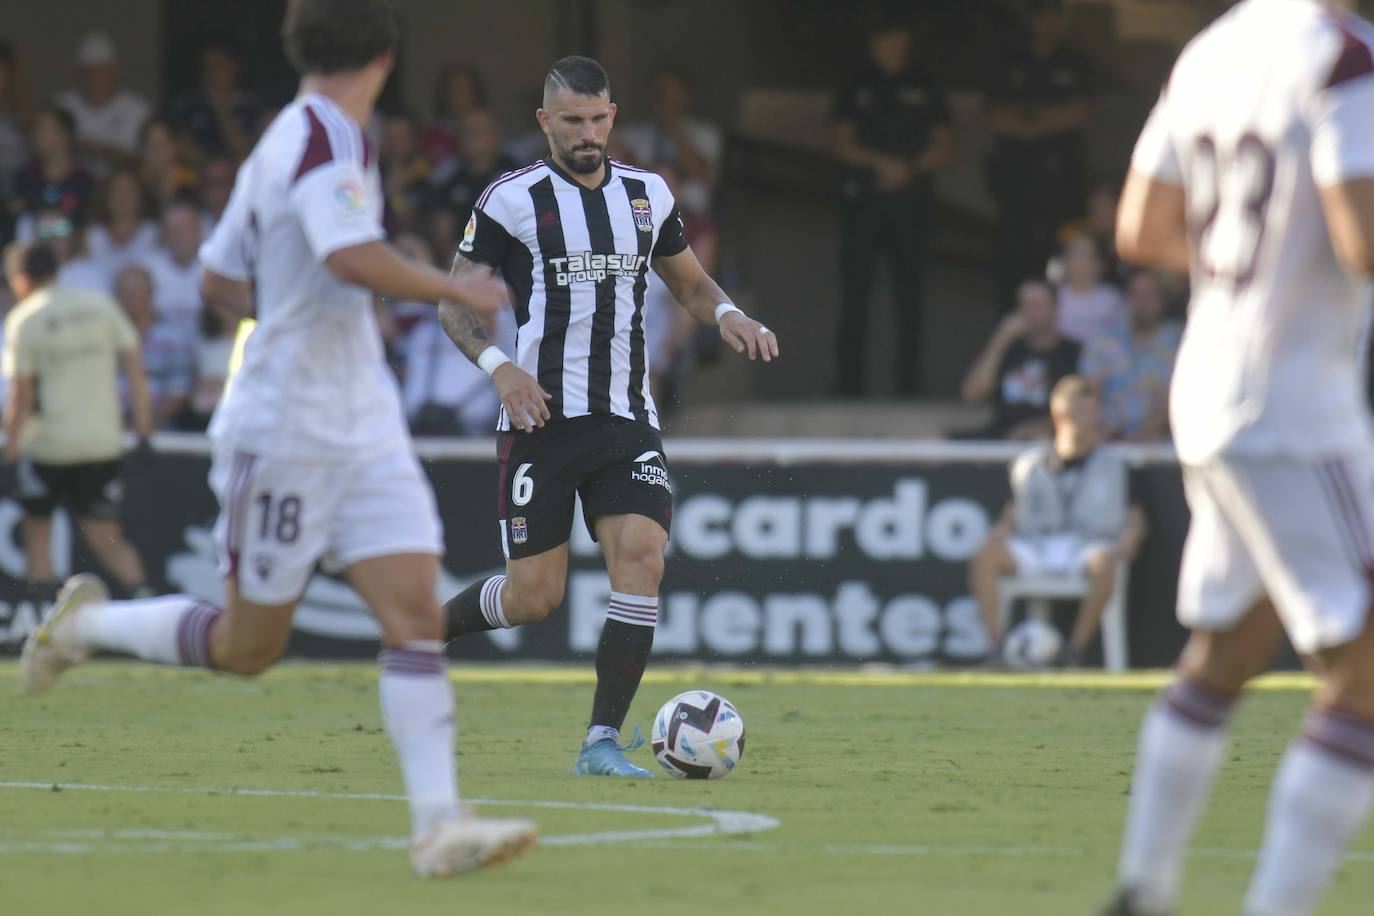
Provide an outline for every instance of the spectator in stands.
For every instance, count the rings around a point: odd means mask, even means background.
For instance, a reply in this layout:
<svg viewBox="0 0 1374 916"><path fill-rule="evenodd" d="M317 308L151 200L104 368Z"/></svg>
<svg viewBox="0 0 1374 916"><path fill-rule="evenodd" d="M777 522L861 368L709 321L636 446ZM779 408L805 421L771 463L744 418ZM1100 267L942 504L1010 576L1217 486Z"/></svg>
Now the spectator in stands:
<svg viewBox="0 0 1374 916"><path fill-rule="evenodd" d="M488 109L475 109L464 114L457 121L456 137L461 151L461 157L454 160L437 176L432 206L449 209L462 225L466 223L478 197L486 187L502 174L516 168L516 163L503 152L501 130L493 114Z"/></svg>
<svg viewBox="0 0 1374 916"><path fill-rule="evenodd" d="M198 196L203 206L202 218L204 235L208 238L227 206L231 194L237 171L234 161L223 155L213 155L203 163L199 177Z"/></svg>
<svg viewBox="0 0 1374 916"><path fill-rule="evenodd" d="M445 208L431 210L426 216L424 237L428 248L433 252L435 265L446 270L451 266L467 217L459 218L456 212Z"/></svg>
<svg viewBox="0 0 1374 916"><path fill-rule="evenodd" d="M1170 381L1182 334L1182 325L1167 319L1168 306L1160 276L1152 271L1140 271L1131 278L1127 289L1128 319L1107 333L1091 339L1084 348L1080 372L1096 381L1103 400L1106 432L1109 438L1140 442L1168 439L1168 398Z"/></svg>
<svg viewBox="0 0 1374 916"><path fill-rule="evenodd" d="M178 428L188 431L205 431L227 383L240 316L234 303L221 300L208 300L200 307L198 331L194 347L194 381L189 399L178 423Z"/></svg>
<svg viewBox="0 0 1374 916"><path fill-rule="evenodd" d="M968 403L993 403L994 419L989 427L959 437L1025 440L1048 437L1052 431L1049 409L1051 392L1062 379L1076 371L1081 355L1081 344L1066 338L1058 331L1058 312L1055 288L1046 281L1031 278L1023 282L1017 293L1015 310L1003 320L967 374L962 387L962 399Z"/></svg>
<svg viewBox="0 0 1374 916"><path fill-rule="evenodd" d="M679 403L678 391L700 359L713 353L719 341L718 335L694 320L681 306L658 275L650 271L644 302L644 332L650 375L651 390L661 420L666 421L674 414ZM718 266L719 238L718 228L712 216L702 214L686 221L686 236L689 244L708 275L714 275ZM659 172L676 198L679 182L678 174L669 166Z"/></svg>
<svg viewBox="0 0 1374 916"><path fill-rule="evenodd" d="M836 337L839 393L854 396L863 394L868 353L866 345L870 295L879 257L887 262L898 305L893 333L897 343L897 386L902 394L919 392L923 311L922 286L926 244L933 201L932 177L952 156L953 140L943 86L912 63L913 35L907 14L881 21L868 32L868 58L860 74L838 93L834 115L836 154L853 173L845 183L845 207L841 243L842 305Z"/></svg>
<svg viewBox="0 0 1374 916"><path fill-rule="evenodd" d="M393 339L397 350L396 356L404 358L406 339L416 325L424 318L435 315L434 303L392 300L384 313L394 325L394 332L389 339ZM402 233L393 237L393 244L404 254L417 261L447 269L451 263L440 263L425 238L417 233Z"/></svg>
<svg viewBox="0 0 1374 916"><path fill-rule="evenodd" d="M152 278L154 290L154 303L159 318L176 320L192 326L202 319L202 302L200 289L203 272L198 256L202 237L202 225L197 204L192 197L180 197L166 208L162 218L159 245L143 263Z"/></svg>
<svg viewBox="0 0 1374 916"><path fill-rule="evenodd" d="M159 320L154 309L152 279L145 268L131 263L120 270L115 279L116 298L138 333L147 381L154 429L168 429L184 409L193 386L195 366L193 341L183 323L165 319ZM132 410L129 387L126 382L121 388L126 413Z"/></svg>
<svg viewBox="0 0 1374 916"><path fill-rule="evenodd" d="M158 242L158 225L148 216L151 207L136 170L125 165L112 171L101 185L93 206L94 222L85 233L86 249L89 256L102 263L112 277L129 264L143 261L154 251Z"/></svg>
<svg viewBox="0 0 1374 916"><path fill-rule="evenodd" d="M52 249L59 262L58 281L63 287L101 292L106 295L111 294L113 276L104 264L87 255L83 226L56 209L45 209L33 214L31 238L44 243Z"/></svg>
<svg viewBox="0 0 1374 916"><path fill-rule="evenodd" d="M1101 446L1101 405L1092 381L1074 374L1059 381L1052 394L1053 441L1033 447L1015 460L1011 468L1012 500L970 564L970 584L991 646L999 646L1003 636L998 618L1001 576L1083 574L1088 586L1068 640L1056 664L1075 665L1093 640L1118 574L1118 564L1132 561L1146 532L1145 514L1131 492L1129 471L1122 456Z"/></svg>
<svg viewBox="0 0 1374 916"><path fill-rule="evenodd" d="M34 159L13 179L14 205L20 215L15 235L24 239L32 238L31 216L40 209L57 210L70 219L80 222L87 217L93 191L93 180L81 165L77 155L75 125L72 115L60 107L46 106L36 116L32 140Z"/></svg>
<svg viewBox="0 0 1374 916"><path fill-rule="evenodd" d="M420 150L419 122L410 114L392 114L383 117L379 162L385 197L385 222L390 233L414 231L421 223L424 208L431 194L430 179L432 170L430 162Z"/></svg>
<svg viewBox="0 0 1374 916"><path fill-rule="evenodd" d="M650 120L627 124L616 131L632 162L656 171L670 167L678 177L678 205L687 214L707 214L712 211L724 146L724 133L718 125L693 113L693 94L691 80L685 68L677 64L661 64L652 76Z"/></svg>
<svg viewBox="0 0 1374 916"><path fill-rule="evenodd" d="M136 153L141 129L151 113L151 106L145 98L121 85L122 75L118 53L113 41L106 33L96 31L85 34L78 48L75 59L77 86L58 94L56 102L73 115L77 136L86 154L104 165L115 165Z"/></svg>
<svg viewBox="0 0 1374 916"><path fill-rule="evenodd" d="M487 107L487 93L480 73L474 65L464 62L453 62L444 67L436 82L433 106L433 120L423 136L421 149L428 160L437 167L460 154L461 146L457 135L459 118L468 112Z"/></svg>
<svg viewBox="0 0 1374 916"><path fill-rule="evenodd" d="M1128 267L1121 261L1117 252L1115 237L1120 185L1115 182L1098 182L1090 190L1081 215L1061 228L1058 234L1061 250L1077 236L1084 235L1093 239L1105 265L1105 277L1110 283L1122 285L1129 275Z"/></svg>
<svg viewBox="0 0 1374 916"><path fill-rule="evenodd" d="M199 181L194 170L184 163L174 130L171 123L158 117L146 122L141 138L139 157L139 172L145 188L154 202L159 212L180 194L194 190Z"/></svg>
<svg viewBox="0 0 1374 916"><path fill-rule="evenodd" d="M28 161L30 153L27 128L31 115L28 95L23 85L19 66L12 45L0 41L0 206L5 202L13 178ZM0 240L7 235L5 212L0 214Z"/></svg>
<svg viewBox="0 0 1374 916"><path fill-rule="evenodd" d="M256 138L261 107L258 98L240 86L240 55L232 41L222 36L211 40L201 49L199 61L199 84L176 97L169 107L170 122L189 140L192 153L198 162L214 156L224 156L235 162L246 158Z"/></svg>
<svg viewBox="0 0 1374 916"><path fill-rule="evenodd" d="M1009 294L1022 277L1039 273L1056 250L1056 235L1060 227L1072 219L1086 194L1086 163L1083 133L1094 111L1094 83L1088 62L1063 44L1064 26L1060 0L1032 0L1028 25L1028 41L995 70L995 82L988 87L989 105L986 122L997 139L987 169L990 190L1000 210L998 256L1004 294Z"/></svg>
<svg viewBox="0 0 1374 916"><path fill-rule="evenodd" d="M58 261L50 245L17 242L6 252L5 268L20 300L6 319L2 366L9 388L4 412L5 460L12 465L21 460L19 497L24 513L22 528L29 580L48 584L55 579L50 553L52 512L61 504L71 513L91 551L127 592L135 593L146 587L139 555L124 537L119 521L122 418L116 387L117 374L122 368L132 395L135 432L145 439L152 431L148 392L135 329L115 302L106 295L69 289L57 283Z"/></svg>
<svg viewBox="0 0 1374 916"><path fill-rule="evenodd" d="M403 400L413 434L420 436L451 436L487 434L495 428L500 401L486 374L453 346L431 309L430 315L415 325L406 343ZM491 342L509 352L515 342L515 321L510 310L504 309L495 316L481 318Z"/></svg>
<svg viewBox="0 0 1374 916"><path fill-rule="evenodd" d="M1059 284L1059 328L1065 336L1084 342L1112 331L1124 322L1126 310L1125 299L1119 288L1105 281L1106 264L1095 240L1087 235L1078 235L1065 246L1062 262L1063 282Z"/></svg>

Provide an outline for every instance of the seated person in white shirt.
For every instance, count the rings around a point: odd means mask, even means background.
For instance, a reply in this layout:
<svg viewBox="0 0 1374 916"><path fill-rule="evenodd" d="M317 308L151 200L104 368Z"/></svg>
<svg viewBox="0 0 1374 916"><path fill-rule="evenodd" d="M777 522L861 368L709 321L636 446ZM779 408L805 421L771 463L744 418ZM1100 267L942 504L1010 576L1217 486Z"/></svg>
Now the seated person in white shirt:
<svg viewBox="0 0 1374 916"><path fill-rule="evenodd" d="M193 325L200 319L202 304L200 288L203 271L199 256L203 228L197 203L192 197L178 196L165 210L162 218L160 244L143 262L152 277L155 291L155 304L159 317L180 320Z"/></svg>
<svg viewBox="0 0 1374 916"><path fill-rule="evenodd" d="M1001 577L1015 574L1084 575L1088 584L1069 640L1057 663L1075 665L1094 637L1115 583L1119 563L1132 561L1146 532L1146 516L1130 493L1130 478L1124 458L1112 450L1098 447L1103 440L1101 399L1090 380L1073 374L1056 384L1050 399L1055 438L1020 455L1011 467L1012 501L969 565L970 588L979 606L989 644L997 648L1003 636L998 619Z"/></svg>
<svg viewBox="0 0 1374 916"><path fill-rule="evenodd" d="M89 256L103 263L112 275L117 275L124 267L144 261L157 246L159 233L157 222L149 217L151 206L136 170L128 165L112 170L100 186L94 204L94 220L86 233L86 246Z"/></svg>
<svg viewBox="0 0 1374 916"><path fill-rule="evenodd" d="M1126 300L1120 289L1105 280L1107 264L1095 238L1086 234L1079 234L1068 241L1064 247L1061 268L1064 280L1059 286L1059 328L1066 337L1083 342L1114 331L1126 318Z"/></svg>
<svg viewBox="0 0 1374 916"><path fill-rule="evenodd" d="M501 403L485 372L465 357L450 341L431 309L431 315L416 323L406 340L403 403L413 433L418 436L494 435ZM511 352L515 344L515 325L513 313L507 308L491 318L482 321L492 344Z"/></svg>
<svg viewBox="0 0 1374 916"><path fill-rule="evenodd" d="M88 155L111 162L134 154L137 150L140 132L151 111L151 106L141 95L121 86L122 76L117 49L109 36L102 32L90 32L82 39L75 57L77 86L57 95L56 102L71 113L76 121L78 137Z"/></svg>

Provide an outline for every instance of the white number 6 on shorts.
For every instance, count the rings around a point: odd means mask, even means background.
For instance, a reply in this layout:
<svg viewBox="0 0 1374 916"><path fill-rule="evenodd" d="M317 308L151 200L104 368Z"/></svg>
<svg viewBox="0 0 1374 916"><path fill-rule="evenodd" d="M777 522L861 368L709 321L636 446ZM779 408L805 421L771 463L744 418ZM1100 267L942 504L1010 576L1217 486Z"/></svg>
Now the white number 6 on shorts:
<svg viewBox="0 0 1374 916"><path fill-rule="evenodd" d="M526 506L532 498L534 489L534 480L526 475L532 467L532 463L523 463L518 468L512 482L513 486L512 499L513 504L517 506Z"/></svg>

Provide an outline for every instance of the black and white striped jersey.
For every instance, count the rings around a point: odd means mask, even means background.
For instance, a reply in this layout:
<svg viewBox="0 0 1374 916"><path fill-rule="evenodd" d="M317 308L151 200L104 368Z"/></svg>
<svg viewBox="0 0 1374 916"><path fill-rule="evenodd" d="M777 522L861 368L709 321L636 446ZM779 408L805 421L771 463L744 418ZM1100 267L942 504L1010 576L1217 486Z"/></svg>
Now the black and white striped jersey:
<svg viewBox="0 0 1374 916"><path fill-rule="evenodd" d="M653 258L677 255L687 248L683 223L670 190L659 175L608 159L605 177L599 188L587 189L548 159L500 177L479 197L458 250L469 259L498 268L511 289L519 329L514 360L553 396L548 408L555 419L606 413L659 426L650 389L643 320L648 271ZM503 409L498 428L511 428Z"/></svg>

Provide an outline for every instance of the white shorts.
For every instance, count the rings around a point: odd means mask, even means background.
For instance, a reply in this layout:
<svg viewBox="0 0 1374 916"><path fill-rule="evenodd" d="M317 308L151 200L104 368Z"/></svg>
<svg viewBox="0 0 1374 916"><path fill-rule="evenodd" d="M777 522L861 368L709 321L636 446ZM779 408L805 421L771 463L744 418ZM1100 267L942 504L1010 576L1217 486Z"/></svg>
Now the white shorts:
<svg viewBox="0 0 1374 916"><path fill-rule="evenodd" d="M1110 548L1110 544L1104 541L1086 540L1076 534L1064 533L1031 538L1016 536L1008 538L1007 545L1016 563L1018 574L1034 576L1056 575L1065 576L1083 573L1090 558L1094 552Z"/></svg>
<svg viewBox="0 0 1374 916"><path fill-rule="evenodd" d="M325 558L343 568L369 558L408 553L442 554L442 531L433 492L413 452L404 447L374 458L326 464L281 461L223 447L214 453L209 481L221 509L214 531L223 575L234 577L240 596L255 603L272 605L293 602L302 595L318 561Z"/></svg>
<svg viewBox="0 0 1374 916"><path fill-rule="evenodd" d="M1178 619L1189 628L1225 630L1234 626L1251 606L1267 595L1273 602L1295 648L1303 654L1349 642L1363 630L1372 597L1370 575L1374 567L1374 531L1368 523L1374 518L1374 458L1353 452L1342 457L1319 461L1291 458L1231 459L1184 467L1185 492L1192 516L1183 554L1178 597Z"/></svg>

